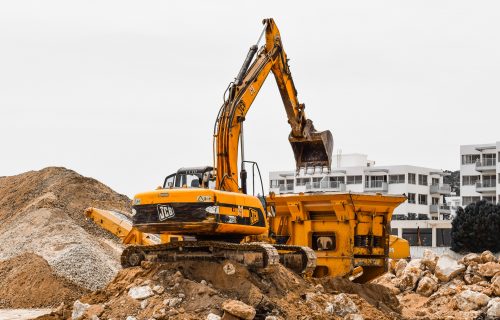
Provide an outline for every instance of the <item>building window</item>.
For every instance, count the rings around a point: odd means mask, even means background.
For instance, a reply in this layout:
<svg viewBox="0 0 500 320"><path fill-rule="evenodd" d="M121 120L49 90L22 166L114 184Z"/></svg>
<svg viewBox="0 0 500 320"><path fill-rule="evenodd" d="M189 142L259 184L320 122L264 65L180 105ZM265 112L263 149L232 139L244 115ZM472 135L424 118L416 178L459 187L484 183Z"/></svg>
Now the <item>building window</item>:
<svg viewBox="0 0 500 320"><path fill-rule="evenodd" d="M462 185L474 185L480 180L480 176L462 176Z"/></svg>
<svg viewBox="0 0 500 320"><path fill-rule="evenodd" d="M411 246L431 246L432 244L432 229L430 228L403 228L402 237L408 241Z"/></svg>
<svg viewBox="0 0 500 320"><path fill-rule="evenodd" d="M432 185L439 185L439 178L432 178Z"/></svg>
<svg viewBox="0 0 500 320"><path fill-rule="evenodd" d="M496 196L483 196L483 198L482 199L486 201L494 204L495 202L496 204Z"/></svg>
<svg viewBox="0 0 500 320"><path fill-rule="evenodd" d="M418 184L421 185L427 186L428 185L427 180L428 176L427 175L423 175L419 174L418 177Z"/></svg>
<svg viewBox="0 0 500 320"><path fill-rule="evenodd" d="M486 175L482 177L482 187L496 187L496 176L494 175Z"/></svg>
<svg viewBox="0 0 500 320"><path fill-rule="evenodd" d="M357 175L353 176L347 176L347 184L362 184L362 176L360 175Z"/></svg>
<svg viewBox="0 0 500 320"><path fill-rule="evenodd" d="M439 198L433 197L432 198L432 204L434 205L438 205L439 203Z"/></svg>
<svg viewBox="0 0 500 320"><path fill-rule="evenodd" d="M483 154L482 165L487 166L495 166L496 162L496 154L492 153L494 154Z"/></svg>
<svg viewBox="0 0 500 320"><path fill-rule="evenodd" d="M416 184L416 174L412 173L408 173L408 183L411 184Z"/></svg>
<svg viewBox="0 0 500 320"><path fill-rule="evenodd" d="M344 184L345 182L345 177L343 176L335 176L333 177L329 177L329 181L331 182L340 183Z"/></svg>
<svg viewBox="0 0 500 320"><path fill-rule="evenodd" d="M465 206L470 205L468 204L474 203L480 200L480 197L478 196L463 196L462 199L462 205Z"/></svg>
<svg viewBox="0 0 500 320"><path fill-rule="evenodd" d="M273 188L278 188L282 185L284 185L285 181L286 180L270 180L270 187Z"/></svg>
<svg viewBox="0 0 500 320"><path fill-rule="evenodd" d="M422 205L427 205L427 195L423 194L419 194L418 197L418 203Z"/></svg>
<svg viewBox="0 0 500 320"><path fill-rule="evenodd" d="M415 204L416 202L416 194L414 193L408 193L408 203Z"/></svg>
<svg viewBox="0 0 500 320"><path fill-rule="evenodd" d="M403 174L399 174L401 175L389 175L389 184L400 184L405 183L405 175Z"/></svg>
<svg viewBox="0 0 500 320"><path fill-rule="evenodd" d="M451 244L451 229L439 228L437 228L436 231L436 245L439 247L449 247Z"/></svg>
<svg viewBox="0 0 500 320"><path fill-rule="evenodd" d="M310 178L297 178L296 181L296 186L304 186L308 183L310 183Z"/></svg>
<svg viewBox="0 0 500 320"><path fill-rule="evenodd" d="M462 165L470 164L474 164L481 159L479 154L470 154L468 155L462 155Z"/></svg>

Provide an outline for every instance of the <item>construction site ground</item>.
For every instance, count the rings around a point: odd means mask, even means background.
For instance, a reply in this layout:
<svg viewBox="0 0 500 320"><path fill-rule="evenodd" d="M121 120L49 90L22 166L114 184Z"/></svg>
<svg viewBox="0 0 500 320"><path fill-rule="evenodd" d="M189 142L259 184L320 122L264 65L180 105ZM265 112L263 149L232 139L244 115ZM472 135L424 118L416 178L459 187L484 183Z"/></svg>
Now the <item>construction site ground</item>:
<svg viewBox="0 0 500 320"><path fill-rule="evenodd" d="M51 167L14 176L0 178L0 296L0 319L117 319L269 319L476 319L480 317L494 319L497 311L500 318L500 264L497 257L490 253L468 255L459 262L448 256L438 257L428 251L422 260L391 262L391 272L368 284L357 284L341 278L304 279L279 265L267 270L251 270L242 265L230 261L214 262L210 261L161 264L144 263L139 267L122 270L118 260L123 247L118 239L85 219L83 212L89 206L126 212L130 211L130 199L115 192L95 179L84 177L68 169Z"/></svg>

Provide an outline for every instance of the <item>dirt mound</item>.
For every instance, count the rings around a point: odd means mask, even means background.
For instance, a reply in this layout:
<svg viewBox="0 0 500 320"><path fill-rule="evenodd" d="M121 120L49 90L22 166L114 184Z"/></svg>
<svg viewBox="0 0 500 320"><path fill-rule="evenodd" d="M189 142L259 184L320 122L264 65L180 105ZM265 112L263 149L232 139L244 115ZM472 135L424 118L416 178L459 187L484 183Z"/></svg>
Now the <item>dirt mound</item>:
<svg viewBox="0 0 500 320"><path fill-rule="evenodd" d="M83 177L75 172L64 168L49 167L39 171L32 171L15 176L0 178L0 246L0 260L9 259L26 252L33 252L43 257L49 264L57 275L65 277L80 286L93 290L104 286L114 277L120 268L119 262L122 246L116 238L84 218L83 209L94 206L106 209L129 211L130 199L115 192L95 179Z"/></svg>
<svg viewBox="0 0 500 320"><path fill-rule="evenodd" d="M32 308L51 307L56 306L63 302L67 303L88 292L89 291L74 284L69 281L54 274L47 262L43 258L31 253L26 253L11 259L0 262L0 308Z"/></svg>
<svg viewBox="0 0 500 320"><path fill-rule="evenodd" d="M230 261L219 262L202 261L162 264L143 263L142 267L131 268L120 271L115 279L104 288L82 297L73 304L58 310L42 319L64 319L74 314L81 319L91 319L96 316L102 319L152 319L250 319L326 319L358 319L360 315L365 319L399 319L400 315L392 311L388 314L373 304L356 294L348 294L336 292L317 283L302 278L280 265L264 271L250 270L244 266Z"/></svg>

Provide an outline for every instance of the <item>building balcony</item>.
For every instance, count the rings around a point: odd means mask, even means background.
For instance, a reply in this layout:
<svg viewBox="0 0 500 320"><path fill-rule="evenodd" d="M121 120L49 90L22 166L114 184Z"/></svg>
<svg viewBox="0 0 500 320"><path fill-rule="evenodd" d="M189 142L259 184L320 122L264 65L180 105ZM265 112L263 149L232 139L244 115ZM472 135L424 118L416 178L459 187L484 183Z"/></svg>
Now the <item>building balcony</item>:
<svg viewBox="0 0 500 320"><path fill-rule="evenodd" d="M496 190L496 180L488 180L490 181L477 182L476 185L476 192L480 193L489 192L495 192Z"/></svg>
<svg viewBox="0 0 500 320"><path fill-rule="evenodd" d="M388 190L388 186L387 182L381 181L367 181L366 183L365 181L365 186L364 190L367 192L387 192Z"/></svg>
<svg viewBox="0 0 500 320"><path fill-rule="evenodd" d="M439 208L439 213L444 215L448 215L451 214L451 207L447 205L440 205Z"/></svg>
<svg viewBox="0 0 500 320"><path fill-rule="evenodd" d="M486 171L495 171L496 169L496 159L492 159L488 158L489 159L483 159L476 162L475 167L476 171L481 171L479 172Z"/></svg>
<svg viewBox="0 0 500 320"><path fill-rule="evenodd" d="M429 207L429 212L432 214L436 213L435 214L439 213L439 205L437 204L431 204Z"/></svg>
<svg viewBox="0 0 500 320"><path fill-rule="evenodd" d="M433 194L442 194L447 195L451 193L451 186L448 184L432 184L430 187L430 193Z"/></svg>
<svg viewBox="0 0 500 320"><path fill-rule="evenodd" d="M343 183L335 181L320 181L322 182L318 182L306 183L305 188L306 186L306 191L319 191L328 192L326 191L335 192L342 192L346 190L346 185Z"/></svg>

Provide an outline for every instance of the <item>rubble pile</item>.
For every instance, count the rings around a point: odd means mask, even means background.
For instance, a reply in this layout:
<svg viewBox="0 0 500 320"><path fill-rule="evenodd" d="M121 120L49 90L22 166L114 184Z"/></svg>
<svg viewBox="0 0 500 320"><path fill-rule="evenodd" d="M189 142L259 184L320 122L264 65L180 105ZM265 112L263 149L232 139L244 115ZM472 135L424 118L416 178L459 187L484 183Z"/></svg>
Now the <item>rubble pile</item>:
<svg viewBox="0 0 500 320"><path fill-rule="evenodd" d="M489 250L480 254L470 253L457 260L447 255L437 256L432 250L426 250L422 259L391 261L390 266L390 272L379 278L373 282L386 286L397 295L403 307L403 317L411 319L474 319L478 318L487 319L500 319L500 262Z"/></svg>
<svg viewBox="0 0 500 320"><path fill-rule="evenodd" d="M368 294L373 301L351 292L358 290L362 291L362 285L356 285L342 293L336 290L350 286L348 280L306 280L280 265L264 271L253 270L232 261L215 262L209 261L195 261L160 264L143 262L141 267L130 268L120 271L115 279L104 288L82 297L71 304L60 307L51 314L40 319L129 319L206 319L210 320L265 319L269 320L288 319L400 319L400 308L397 300L388 289L378 285L370 285L372 292ZM383 301L392 301L387 306Z"/></svg>
<svg viewBox="0 0 500 320"><path fill-rule="evenodd" d="M67 286L68 290L76 289L77 296L81 295L81 289L94 290L104 287L120 271L119 257L123 248L118 239L84 218L83 210L90 206L116 210L128 211L130 203L128 198L115 192L95 179L84 177L71 170L57 167L51 167L36 171L31 171L16 176L0 177L0 251L0 261L9 261L23 254L32 254L24 257L36 255L47 262L48 266L43 263L34 263L29 259L24 260L24 264L32 264L32 282L42 278L44 273L54 273L55 277L72 281L74 287ZM53 305L61 300L59 299L48 301L45 296L40 295L39 301L26 302L26 308L35 305L40 307ZM24 282L17 285L17 290L23 290L22 284L28 289L31 282ZM0 278L0 287L7 279ZM16 270L12 270L9 274L15 274ZM69 293L67 297L74 297Z"/></svg>

